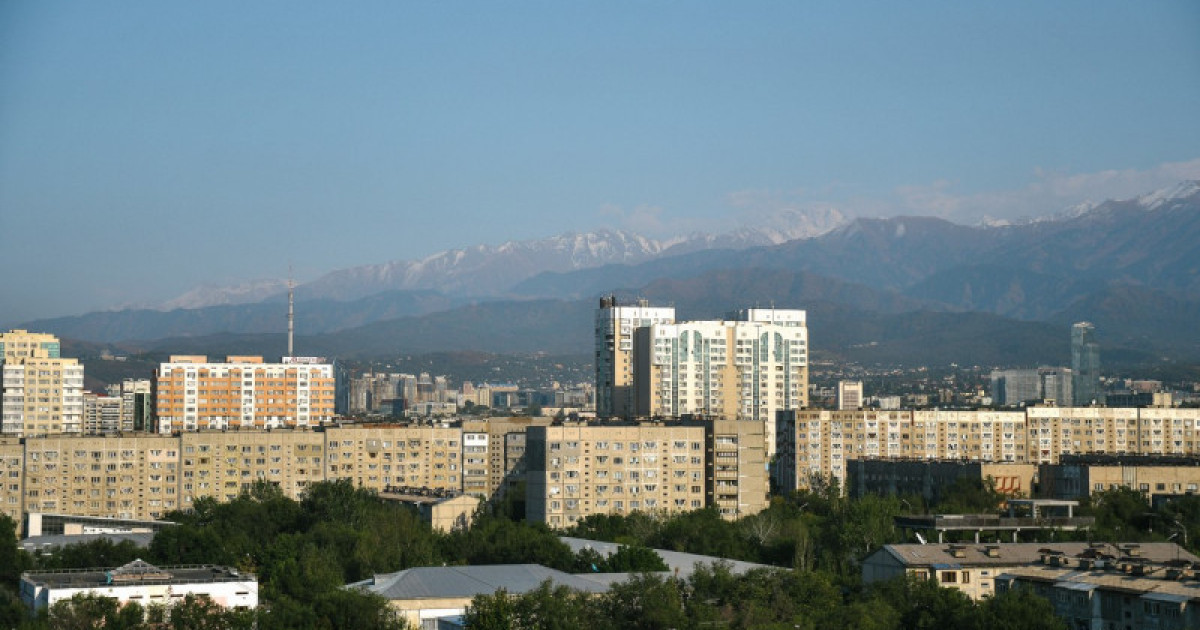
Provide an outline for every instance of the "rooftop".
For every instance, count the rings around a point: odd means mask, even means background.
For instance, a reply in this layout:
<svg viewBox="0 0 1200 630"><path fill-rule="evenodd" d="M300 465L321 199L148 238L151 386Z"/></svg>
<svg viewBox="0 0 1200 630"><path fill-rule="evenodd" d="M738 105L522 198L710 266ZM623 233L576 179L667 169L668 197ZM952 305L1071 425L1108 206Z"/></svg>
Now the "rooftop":
<svg viewBox="0 0 1200 630"><path fill-rule="evenodd" d="M1169 542L1141 543L1118 543L1059 542L1055 543L948 544L900 544L886 545L875 554L884 553L889 554L903 564L910 567L949 566L1014 566L1039 564L1043 556L1049 555L1072 558L1109 557L1116 560L1127 559L1138 562L1165 563L1181 560L1189 562L1200 562L1200 558Z"/></svg>
<svg viewBox="0 0 1200 630"><path fill-rule="evenodd" d="M348 585L348 587L364 590L384 597L390 600L470 598L483 594L491 594L503 589L512 594L521 594L535 590L548 579L554 586L566 586L575 590L592 593L607 592L607 586L566 573L535 564L518 564L514 565L493 565L426 567L413 568L389 574L377 575L370 579Z"/></svg>
<svg viewBox="0 0 1200 630"><path fill-rule="evenodd" d="M59 571L30 571L22 574L22 580L45 587L58 588L70 587L79 588L119 585L168 584L232 582L256 582L256 576L230 567L214 565L182 565L157 567L139 559L120 567L65 570Z"/></svg>

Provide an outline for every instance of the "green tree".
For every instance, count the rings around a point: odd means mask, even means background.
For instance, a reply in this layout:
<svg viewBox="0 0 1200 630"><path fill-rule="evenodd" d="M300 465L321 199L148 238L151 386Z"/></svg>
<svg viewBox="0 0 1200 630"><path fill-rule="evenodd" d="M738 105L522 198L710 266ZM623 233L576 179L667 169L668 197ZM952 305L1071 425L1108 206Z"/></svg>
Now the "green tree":
<svg viewBox="0 0 1200 630"><path fill-rule="evenodd" d="M1009 590L987 599L980 603L983 630L1066 630L1068 626L1061 618L1057 617L1052 604L1046 599L1036 595L1026 588L1020 588L1013 590Z"/></svg>
<svg viewBox="0 0 1200 630"><path fill-rule="evenodd" d="M409 626L392 606L381 596L341 588L328 591L318 596L313 607L320 627L342 630L403 630Z"/></svg>
<svg viewBox="0 0 1200 630"><path fill-rule="evenodd" d="M116 599L93 594L79 593L68 599L58 601L51 605L47 613L48 625L53 628L61 630L80 630L98 628L109 630L131 630L143 628L144 610L139 604L131 603L121 606Z"/></svg>

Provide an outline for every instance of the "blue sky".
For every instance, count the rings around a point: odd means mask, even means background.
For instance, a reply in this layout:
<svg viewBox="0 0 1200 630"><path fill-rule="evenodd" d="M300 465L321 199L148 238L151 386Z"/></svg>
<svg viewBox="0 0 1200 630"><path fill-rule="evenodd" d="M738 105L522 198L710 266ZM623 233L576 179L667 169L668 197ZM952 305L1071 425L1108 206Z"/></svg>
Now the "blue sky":
<svg viewBox="0 0 1200 630"><path fill-rule="evenodd" d="M1135 195L1200 173L1200 2L1161 2L523 2L50 2L0 2L0 322L166 300L202 284L285 276L290 262L301 281L336 268L421 257L443 249L611 226L656 235L729 229L777 211L834 208L847 215L930 214L964 222L1048 214L1082 201Z"/></svg>

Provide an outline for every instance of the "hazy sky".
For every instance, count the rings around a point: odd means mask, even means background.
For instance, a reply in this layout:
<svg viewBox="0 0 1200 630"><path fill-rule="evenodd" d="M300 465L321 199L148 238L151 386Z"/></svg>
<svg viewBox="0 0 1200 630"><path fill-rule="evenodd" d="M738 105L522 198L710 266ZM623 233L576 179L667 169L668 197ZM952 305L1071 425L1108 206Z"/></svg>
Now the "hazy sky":
<svg viewBox="0 0 1200 630"><path fill-rule="evenodd" d="M717 231L780 209L836 208L848 215L931 214L962 221L1049 214L1088 198L1126 197L1200 175L1200 2L889 2L56 2L0 2L0 323L171 298L199 284L285 276L290 261L302 281L336 268L418 257L449 248L615 226L658 236L696 230Z"/></svg>

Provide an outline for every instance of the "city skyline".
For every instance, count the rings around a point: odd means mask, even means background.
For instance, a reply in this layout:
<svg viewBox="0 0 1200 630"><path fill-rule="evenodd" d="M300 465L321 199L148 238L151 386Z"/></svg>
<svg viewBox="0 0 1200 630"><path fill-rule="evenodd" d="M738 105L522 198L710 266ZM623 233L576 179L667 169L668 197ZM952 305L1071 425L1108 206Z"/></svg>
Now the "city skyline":
<svg viewBox="0 0 1200 630"><path fill-rule="evenodd" d="M284 277L291 262L300 282L337 268L417 258L448 249L611 227L658 237L760 224L778 211L837 212L848 217L926 214L962 222L1047 215L1085 201L1127 197L1200 176L1200 129L1192 116L1200 102L1200 8L1187 2L1024 5L987 8L923 2L900 7L811 5L576 7L525 4L510 8L373 3L348 11L315 5L175 6L133 2L107 7L17 4L0 8L0 113L0 265L24 272L9 275L0 308L7 322L171 299L201 284Z"/></svg>

